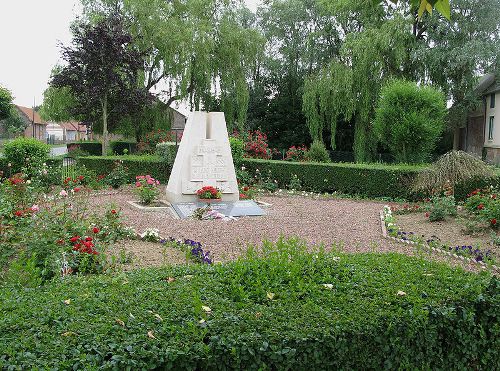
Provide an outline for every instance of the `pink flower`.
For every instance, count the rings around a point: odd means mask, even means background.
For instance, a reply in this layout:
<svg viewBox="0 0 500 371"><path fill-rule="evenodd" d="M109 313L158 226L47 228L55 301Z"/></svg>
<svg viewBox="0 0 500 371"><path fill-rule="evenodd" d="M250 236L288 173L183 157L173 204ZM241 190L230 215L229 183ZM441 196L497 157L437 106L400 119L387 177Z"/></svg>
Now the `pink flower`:
<svg viewBox="0 0 500 371"><path fill-rule="evenodd" d="M136 187L141 187L141 183L140 182L136 182Z"/></svg>
<svg viewBox="0 0 500 371"><path fill-rule="evenodd" d="M39 210L39 206L35 204L35 205L32 206L31 209L32 212L38 212Z"/></svg>
<svg viewBox="0 0 500 371"><path fill-rule="evenodd" d="M63 197L69 196L68 195L68 194L64 189L58 194Z"/></svg>
<svg viewBox="0 0 500 371"><path fill-rule="evenodd" d="M152 185L154 184L154 181L150 178L147 179L147 184Z"/></svg>

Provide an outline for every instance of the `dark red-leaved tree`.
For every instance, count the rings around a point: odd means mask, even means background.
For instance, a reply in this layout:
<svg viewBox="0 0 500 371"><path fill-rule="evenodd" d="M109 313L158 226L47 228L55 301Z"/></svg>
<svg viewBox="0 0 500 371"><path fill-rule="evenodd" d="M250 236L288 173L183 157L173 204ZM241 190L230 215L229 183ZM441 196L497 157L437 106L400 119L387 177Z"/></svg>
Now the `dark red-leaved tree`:
<svg viewBox="0 0 500 371"><path fill-rule="evenodd" d="M76 101L72 114L94 124L94 130L102 132L102 147L103 155L107 154L108 144L108 132L113 130L123 117L139 112L145 103L147 98L146 90L138 80L139 73L143 67L143 56L134 46L132 38L125 27L122 18L118 15L111 15L94 24L78 23L72 27L73 37L71 46L62 46L62 57L68 64L52 78L51 85L55 87L69 86Z"/></svg>

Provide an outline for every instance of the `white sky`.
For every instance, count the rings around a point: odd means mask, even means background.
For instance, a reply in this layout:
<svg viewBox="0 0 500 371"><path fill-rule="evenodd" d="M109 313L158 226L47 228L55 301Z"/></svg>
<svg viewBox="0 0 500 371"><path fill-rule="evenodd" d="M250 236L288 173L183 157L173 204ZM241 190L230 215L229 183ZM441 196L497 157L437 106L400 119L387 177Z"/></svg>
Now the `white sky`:
<svg viewBox="0 0 500 371"><path fill-rule="evenodd" d="M46 88L52 67L60 61L58 43L69 44L71 37L69 25L81 11L78 0L0 0L0 85L9 89L14 97L14 103L23 106L31 107L34 103L38 105L42 103L43 92ZM245 0L248 7L254 11L261 0Z"/></svg>

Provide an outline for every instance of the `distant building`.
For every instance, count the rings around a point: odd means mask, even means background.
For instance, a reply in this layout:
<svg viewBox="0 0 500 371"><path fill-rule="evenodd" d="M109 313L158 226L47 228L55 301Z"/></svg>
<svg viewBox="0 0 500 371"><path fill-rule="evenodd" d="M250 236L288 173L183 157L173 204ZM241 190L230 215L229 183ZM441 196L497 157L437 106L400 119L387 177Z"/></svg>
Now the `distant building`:
<svg viewBox="0 0 500 371"><path fill-rule="evenodd" d="M46 129L47 123L43 121L37 112L31 108L20 106L15 105L20 114L21 119L25 122L26 128L23 133L24 137L29 137L38 139L42 141L46 141Z"/></svg>
<svg viewBox="0 0 500 371"><path fill-rule="evenodd" d="M63 140L68 142L70 141L74 141L87 140L87 129L86 125L76 121L72 121L68 122L63 122L58 124L63 128Z"/></svg>
<svg viewBox="0 0 500 371"><path fill-rule="evenodd" d="M470 153L483 157L486 161L500 165L500 108L496 108L496 104L500 104L500 79L493 74L487 74L481 78L475 91L482 97L482 104L477 110L468 114L466 126L460 130L459 148Z"/></svg>

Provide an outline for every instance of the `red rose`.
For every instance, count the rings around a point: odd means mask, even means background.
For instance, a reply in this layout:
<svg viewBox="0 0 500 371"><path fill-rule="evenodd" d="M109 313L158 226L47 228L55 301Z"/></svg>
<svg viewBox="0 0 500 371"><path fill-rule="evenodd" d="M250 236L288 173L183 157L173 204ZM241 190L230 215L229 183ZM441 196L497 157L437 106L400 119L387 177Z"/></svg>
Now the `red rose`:
<svg viewBox="0 0 500 371"><path fill-rule="evenodd" d="M75 188L74 189L75 194L76 193L80 191L81 189L77 187Z"/></svg>
<svg viewBox="0 0 500 371"><path fill-rule="evenodd" d="M85 241L88 242L93 240L92 237L86 237Z"/></svg>
<svg viewBox="0 0 500 371"><path fill-rule="evenodd" d="M24 216L23 215L23 211L19 210L15 212L15 216L20 217Z"/></svg>
<svg viewBox="0 0 500 371"><path fill-rule="evenodd" d="M81 175L77 178L81 181L84 179L84 176Z"/></svg>
<svg viewBox="0 0 500 371"><path fill-rule="evenodd" d="M247 192L249 189L248 185L247 187L246 185L244 188L243 186L243 191Z"/></svg>
<svg viewBox="0 0 500 371"><path fill-rule="evenodd" d="M71 238L70 241L71 242L73 243L79 240L80 238L80 236L75 236Z"/></svg>
<svg viewBox="0 0 500 371"><path fill-rule="evenodd" d="M490 222L491 224L492 225L496 225L497 221L494 217L493 220L492 218Z"/></svg>
<svg viewBox="0 0 500 371"><path fill-rule="evenodd" d="M479 204L477 207L478 210L483 210L484 209L484 205L483 204Z"/></svg>
<svg viewBox="0 0 500 371"><path fill-rule="evenodd" d="M428 213L430 212L426 212L425 214L426 215L424 216L428 218L430 214Z"/></svg>
<svg viewBox="0 0 500 371"><path fill-rule="evenodd" d="M95 234L99 233L100 229L99 231L99 228L95 227L93 229L93 233Z"/></svg>
<svg viewBox="0 0 500 371"><path fill-rule="evenodd" d="M491 197L492 199L496 199L496 194L492 194Z"/></svg>
<svg viewBox="0 0 500 371"><path fill-rule="evenodd" d="M112 209L111 212L112 214L116 214L116 210Z"/></svg>

